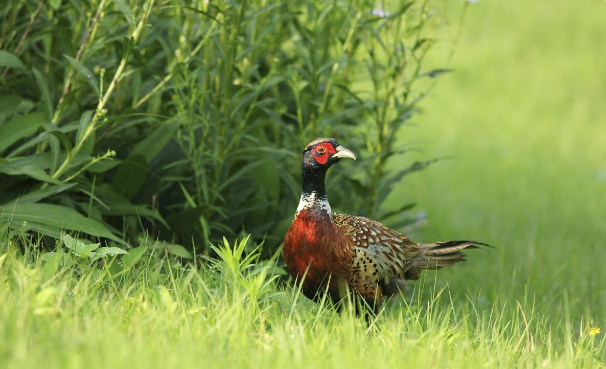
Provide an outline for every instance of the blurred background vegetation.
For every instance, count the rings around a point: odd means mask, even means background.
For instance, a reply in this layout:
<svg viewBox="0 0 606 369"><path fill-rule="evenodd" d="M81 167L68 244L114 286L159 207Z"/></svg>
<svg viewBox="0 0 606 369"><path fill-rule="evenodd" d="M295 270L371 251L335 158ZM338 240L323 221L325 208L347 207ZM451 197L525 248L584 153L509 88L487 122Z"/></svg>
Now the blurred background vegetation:
<svg viewBox="0 0 606 369"><path fill-rule="evenodd" d="M0 231L59 238L62 229L119 243L138 244L146 239L166 241L166 248L187 255L178 244L204 252L223 237L250 234L258 243L265 239L268 252L277 249L291 220L300 194L300 151L314 137L336 137L362 159L354 165L334 170L328 183L332 203L341 211L373 217L399 229L419 220L419 215L408 212L415 196L407 196L387 211L383 202L405 175L426 168L434 159L401 160L413 147L397 139L438 77L449 70L423 65L444 22L444 3L392 1L380 4L370 1L299 1L151 2L111 0L75 2L11 1L3 8L0 59L2 70L0 114L0 214L3 224ZM389 160L399 163L391 170L386 170Z"/></svg>
<svg viewBox="0 0 606 369"><path fill-rule="evenodd" d="M497 246L495 251L470 253L466 267L441 270L438 275L469 296L480 296L483 304L502 304L514 302L524 295L533 301L538 315L556 323L571 313L577 322L584 319L604 328L606 324L606 271L600 261L606 259L606 84L606 69L604 65L606 30L602 25L606 12L606 2L598 1L571 4L564 1L540 2L500 2L480 1L467 15L463 35L450 65L455 71L443 78L422 105L423 114L416 116L417 127L402 134L401 141L416 141L423 151L418 157L452 156L420 174L411 177L395 191L388 204L401 196L413 194L427 214L428 222L419 235L422 241L451 238L477 238ZM441 62L450 55L450 48L443 44L436 52L434 62ZM447 18L456 23L461 13L453 12ZM446 40L451 33L446 32L441 35Z"/></svg>

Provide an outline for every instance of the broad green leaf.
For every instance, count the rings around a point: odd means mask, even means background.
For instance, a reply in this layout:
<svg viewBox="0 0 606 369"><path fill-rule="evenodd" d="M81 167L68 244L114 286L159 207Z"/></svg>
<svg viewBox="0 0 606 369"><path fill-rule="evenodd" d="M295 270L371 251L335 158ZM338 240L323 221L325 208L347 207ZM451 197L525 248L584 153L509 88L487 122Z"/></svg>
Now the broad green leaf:
<svg viewBox="0 0 606 369"><path fill-rule="evenodd" d="M22 103L26 103L29 101L24 100L20 97L12 95L3 95L0 99L0 126L2 126L6 120L14 115L20 111L19 108Z"/></svg>
<svg viewBox="0 0 606 369"><path fill-rule="evenodd" d="M163 225L168 226L167 224L160 214L151 210L144 205L133 205L127 198L124 203L113 202L112 200L108 200L104 198L104 204L108 207L106 208L104 207L100 209L101 214L111 216L134 215L140 217L144 217L157 220L163 224Z"/></svg>
<svg viewBox="0 0 606 369"><path fill-rule="evenodd" d="M51 120L54 113L53 102L53 98L51 94L51 90L49 88L49 84L48 80L44 74L34 67L32 69L41 94L42 100L46 108L47 114L47 119Z"/></svg>
<svg viewBox="0 0 606 369"><path fill-rule="evenodd" d="M10 153L6 154L6 158L11 158L23 155L30 149L45 141L49 141L49 143L53 141L57 144L57 147L59 151L59 155L61 155L60 145L58 140L52 135L48 132L43 132L39 134L32 136L29 140L14 148ZM64 130L64 128L69 128L67 124L59 129L64 133L69 132L69 130ZM83 153L82 151L77 155L86 155L89 157L91 156L87 153ZM73 162L71 166L75 166Z"/></svg>
<svg viewBox="0 0 606 369"><path fill-rule="evenodd" d="M184 247L180 245L179 245L172 244L167 246L168 252L173 255L184 258L188 259L192 259L193 258L190 252Z"/></svg>
<svg viewBox="0 0 606 369"><path fill-rule="evenodd" d="M6 240L8 235L8 231L10 223L9 224L8 222L1 225L0 226L0 240ZM1 242L0 244L2 244Z"/></svg>
<svg viewBox="0 0 606 369"><path fill-rule="evenodd" d="M52 258L56 253L57 252L47 252L41 255L41 257L42 261L47 262L51 260Z"/></svg>
<svg viewBox="0 0 606 369"><path fill-rule="evenodd" d="M76 251L76 255L83 258L86 257L93 257L94 255L93 251L100 247L100 243L96 243L94 244L88 244L84 245Z"/></svg>
<svg viewBox="0 0 606 369"><path fill-rule="evenodd" d="M99 85L93 73L87 68L77 60L66 55L64 56L69 62L84 78L88 84L92 87L95 92L98 97L99 95Z"/></svg>
<svg viewBox="0 0 606 369"><path fill-rule="evenodd" d="M155 249L160 250L164 250L170 254L187 259L193 259L193 257L189 251L184 247L180 245L173 244L169 244L164 242L154 246Z"/></svg>
<svg viewBox="0 0 606 369"><path fill-rule="evenodd" d="M72 156L71 155L71 151L73 147L72 143L68 136L64 133L56 129L49 132L51 134L57 138L65 150L68 157Z"/></svg>
<svg viewBox="0 0 606 369"><path fill-rule="evenodd" d="M47 182L55 184L59 184L61 182L51 176L41 167L37 165L29 163L22 159L0 159L0 173L4 173L10 175L16 176L17 175L25 175L43 182Z"/></svg>
<svg viewBox="0 0 606 369"><path fill-rule="evenodd" d="M92 260L94 261L104 257L119 255L126 255L129 253L125 250L117 247L103 247L98 249L97 249L92 256Z"/></svg>
<svg viewBox="0 0 606 369"><path fill-rule="evenodd" d="M112 186L117 192L129 199L132 199L138 192L145 183L148 171L147 164L144 155L133 155L123 162L115 174Z"/></svg>
<svg viewBox="0 0 606 369"><path fill-rule="evenodd" d="M52 166L53 155L49 152L42 152L44 153L31 154L33 155L18 157L14 157L11 156L5 159L13 165L33 165L41 168L45 170L49 170ZM93 159L86 153L81 152L72 158L71 162L74 167L77 167L91 161ZM58 156L60 160L64 160L66 156L64 153ZM51 135L45 132L39 136L45 135L50 136Z"/></svg>
<svg viewBox="0 0 606 369"><path fill-rule="evenodd" d="M87 184L81 183L78 189L86 192L95 194L101 202L105 205L99 208L101 214L108 216L115 216L134 215L138 217L144 217L150 219L154 219L162 223L163 225L168 226L163 218L159 213L148 208L147 205L135 205L131 203L131 201L124 196L118 193L111 185L105 184L98 185L94 189Z"/></svg>
<svg viewBox="0 0 606 369"><path fill-rule="evenodd" d="M38 223L29 223L22 221L11 221L11 227L14 231L23 229L26 231L30 231L36 234L44 235L50 237L57 239L60 239L63 231L59 228L46 225L41 225ZM0 222L2 219L0 216Z"/></svg>
<svg viewBox="0 0 606 369"><path fill-rule="evenodd" d="M19 197L18 201L21 203L32 203L37 202L43 199L48 197L62 192L74 187L77 183L66 183L68 184L63 184L51 186L28 193Z"/></svg>
<svg viewBox="0 0 606 369"><path fill-rule="evenodd" d="M170 122L159 125L151 134L136 145L131 153L131 156L138 155L143 155L148 163L152 161L160 151L162 151L165 147L174 137L175 132L179 129L180 125L177 121L172 121Z"/></svg>
<svg viewBox="0 0 606 369"><path fill-rule="evenodd" d="M63 235L61 242L62 241L65 247L73 251L75 251L79 246L81 247L85 245L79 240L74 238L67 234Z"/></svg>
<svg viewBox="0 0 606 369"><path fill-rule="evenodd" d="M42 274L42 279L43 283L51 279L55 274L59 267L64 254L63 249L58 247L57 252L53 253L52 257L48 260L46 262L43 266L41 270Z"/></svg>
<svg viewBox="0 0 606 369"><path fill-rule="evenodd" d="M6 67L13 68L22 69L25 67L24 66L20 59L15 55L14 54L4 50L0 50L0 67Z"/></svg>
<svg viewBox="0 0 606 369"><path fill-rule="evenodd" d="M82 258L89 257L94 257L92 252L100 247L100 243L96 243L86 244L80 240L73 238L67 234L65 234L62 239L65 246L69 249L78 257Z"/></svg>
<svg viewBox="0 0 606 369"><path fill-rule="evenodd" d="M15 204L0 206L0 222L11 221L16 224L25 222L31 223L30 227L35 225L37 229L43 229L50 226L49 231L55 234L57 229L79 232L98 237L106 238L125 245L126 243L108 230L104 225L97 221L85 217L71 208L51 204L19 203Z"/></svg>
<svg viewBox="0 0 606 369"><path fill-rule="evenodd" d="M5 159L7 163L12 163L10 164L14 166L21 165L33 165L41 168L46 170L50 168L51 162L51 157L50 153L46 152L45 153L31 154L33 155L18 157L12 157ZM2 162L2 159L0 159L0 162Z"/></svg>
<svg viewBox="0 0 606 369"><path fill-rule="evenodd" d="M0 127L0 153L4 151L20 139L33 135L39 128L47 122L47 119L44 113L40 112L36 112L28 115L18 117L1 126Z"/></svg>
<svg viewBox="0 0 606 369"><path fill-rule="evenodd" d="M81 115L79 123L78 130L76 136L76 142L79 142L82 136L82 135L90 123L92 116L94 112L93 110L85 110Z"/></svg>
<svg viewBox="0 0 606 369"><path fill-rule="evenodd" d="M50 0L49 3L51 7L55 10L58 10L61 5L62 0Z"/></svg>
<svg viewBox="0 0 606 369"><path fill-rule="evenodd" d="M141 247L134 248L128 251L128 253L123 256L122 255L122 259L123 264L126 269L133 267L143 256L147 250L147 246L139 246Z"/></svg>

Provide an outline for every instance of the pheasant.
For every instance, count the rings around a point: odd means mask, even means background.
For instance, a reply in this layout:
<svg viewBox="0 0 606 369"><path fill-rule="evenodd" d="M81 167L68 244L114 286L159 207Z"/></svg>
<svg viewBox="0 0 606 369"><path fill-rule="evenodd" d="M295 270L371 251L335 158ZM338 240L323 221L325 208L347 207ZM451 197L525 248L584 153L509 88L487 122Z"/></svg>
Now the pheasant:
<svg viewBox="0 0 606 369"><path fill-rule="evenodd" d="M284 238L283 254L290 274L301 284L304 295L311 299L318 299L326 290L335 305L352 291L377 313L384 295L392 295L405 288L406 280L417 280L422 269L438 269L464 260L465 255L460 251L489 245L473 241L451 241L422 244L413 242L408 238L376 221L364 217L333 213L327 198L325 179L328 168L345 158L356 159L355 155L332 138L318 138L308 144L303 152L302 167L302 195L292 223Z"/></svg>

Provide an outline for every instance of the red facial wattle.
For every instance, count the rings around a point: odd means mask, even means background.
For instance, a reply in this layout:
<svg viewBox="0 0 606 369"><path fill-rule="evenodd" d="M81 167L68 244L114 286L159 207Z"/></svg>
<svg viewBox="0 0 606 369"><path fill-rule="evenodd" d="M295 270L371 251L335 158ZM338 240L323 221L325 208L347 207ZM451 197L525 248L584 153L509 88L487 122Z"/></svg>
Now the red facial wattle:
<svg viewBox="0 0 606 369"><path fill-rule="evenodd" d="M322 165L326 164L331 154L335 154L337 152L336 151L332 145L333 144L327 143L321 143L317 145L316 145L312 151L313 157L318 163Z"/></svg>

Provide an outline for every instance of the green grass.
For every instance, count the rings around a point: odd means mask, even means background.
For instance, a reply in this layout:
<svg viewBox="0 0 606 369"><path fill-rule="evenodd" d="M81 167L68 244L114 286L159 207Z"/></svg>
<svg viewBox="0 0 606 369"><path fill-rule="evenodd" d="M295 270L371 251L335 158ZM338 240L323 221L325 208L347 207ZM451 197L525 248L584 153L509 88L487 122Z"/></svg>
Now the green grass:
<svg viewBox="0 0 606 369"><path fill-rule="evenodd" d="M577 326L584 319L593 321L596 326L606 327L606 273L600 261L606 259L606 182L603 174L606 168L606 116L603 106L606 99L606 88L600 83L606 76L602 63L594 56L606 34L599 26L599 17L606 9L606 3L594 3L576 7L515 3L501 4L482 2L470 12L462 40L452 63L457 72L443 79L426 103L426 113L417 119L419 127L409 139L424 140L422 156L451 156L454 160L446 160L420 175L403 187L399 195L418 197L420 206L427 211L429 223L422 233L422 239L445 238L477 238L495 245L497 249L471 255L468 265L439 273L462 292L474 294L479 289L488 300L500 299L516 302L525 292L534 297L550 322L557 322L563 317L565 296L569 295L571 313Z"/></svg>
<svg viewBox="0 0 606 369"><path fill-rule="evenodd" d="M456 72L443 78L424 103L425 114L416 118L417 129L408 130L402 141L415 141L423 150L417 158L452 156L407 180L392 197L394 204L414 199L427 214L428 224L412 235L419 241L472 238L493 244L497 248L471 251L467 263L429 274L407 294L408 305L395 300L377 320L378 329L368 330L364 321L347 314L339 315L298 295L295 289L263 277L264 268L237 266L234 257L225 256L222 264L195 271L172 260L149 255L139 265L111 278L114 269L71 262L49 277L35 251L19 255L13 248L0 256L0 368L99 368L200 367L301 368L318 367L378 368L411 366L449 368L501 367L602 368L606 357L606 273L602 265L606 257L606 115L604 110L606 70L601 59L606 31L603 26L604 2L569 3L561 1L542 4L519 1L508 2L484 1L472 5L452 65ZM435 56L437 65L442 65L449 46L444 42L444 53ZM450 19L456 24L460 5L452 5ZM588 327L601 327L601 333L590 337Z"/></svg>
<svg viewBox="0 0 606 369"><path fill-rule="evenodd" d="M422 140L423 156L451 156L454 160L447 160L411 180L396 195L419 199L419 206L428 213L428 223L420 236L422 240L453 238L477 238L497 246L493 251L472 253L466 265L440 272L439 278L447 279L457 295L480 295L491 304L506 304L513 310L517 301L527 298L535 299L535 323L553 326L553 340L563 341L564 332L560 329L569 318L576 336L582 335L588 324L606 330L606 274L601 262L606 256L606 114L603 108L606 100L606 89L601 82L606 78L606 71L595 53L604 49L600 40L606 39L606 32L599 24L606 8L603 2L571 6L564 3L534 4L518 2L482 2L475 5L468 15L463 37L452 62L455 72L441 80L425 105L427 111L416 120L419 127L408 140ZM531 332L538 340L543 338L531 326ZM603 340L604 333L595 337Z"/></svg>
<svg viewBox="0 0 606 369"><path fill-rule="evenodd" d="M235 247L222 249L222 258L209 268L193 269L151 254L135 267L116 274L113 265L98 268L71 258L54 274L48 274L35 254L20 255L14 251L6 253L0 258L0 297L4 304L0 312L0 362L7 368L40 367L56 368L103 367L134 368L163 367L307 367L382 367L406 365L429 367L508 367L515 366L596 367L605 343L601 337L590 337L580 326L580 333L574 326L570 312L563 316L561 325L550 326L531 300L502 303L456 297L461 293L447 287L436 289L437 281L421 280L409 304L394 302L370 328L360 319L347 312L340 316L323 304L317 305L301 297L296 289L277 284L264 274L272 268L252 265L253 258L241 259L244 243Z"/></svg>

